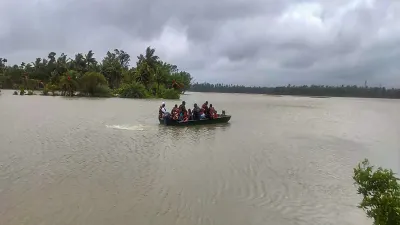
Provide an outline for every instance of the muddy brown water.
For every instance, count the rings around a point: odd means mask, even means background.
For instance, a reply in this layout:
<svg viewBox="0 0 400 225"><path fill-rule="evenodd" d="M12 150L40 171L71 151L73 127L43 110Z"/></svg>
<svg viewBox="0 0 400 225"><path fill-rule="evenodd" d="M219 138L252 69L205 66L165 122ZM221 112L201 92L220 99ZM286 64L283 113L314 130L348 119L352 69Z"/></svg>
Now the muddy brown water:
<svg viewBox="0 0 400 225"><path fill-rule="evenodd" d="M283 225L372 224L356 206L359 201L351 176L355 165L365 157L380 165L399 171L400 123L400 100L341 98L276 97L259 95L200 93L189 93L181 97L189 104L198 103L208 100L218 111L223 109L233 116L229 124L184 128L165 127L158 124L157 113L161 100L104 99L71 98L36 96L13 96L11 91L3 90L0 96L0 225L34 224L85 225L135 224L184 225L209 224L224 225L259 225L270 224ZM177 101L166 101L169 110Z"/></svg>

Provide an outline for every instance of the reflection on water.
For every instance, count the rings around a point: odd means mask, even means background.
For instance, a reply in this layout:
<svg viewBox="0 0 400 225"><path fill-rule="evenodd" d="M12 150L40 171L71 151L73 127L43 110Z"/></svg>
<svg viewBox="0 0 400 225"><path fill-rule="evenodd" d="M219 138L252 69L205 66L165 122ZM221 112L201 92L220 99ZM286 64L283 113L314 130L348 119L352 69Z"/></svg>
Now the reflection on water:
<svg viewBox="0 0 400 225"><path fill-rule="evenodd" d="M142 224L183 224L228 224L232 225L255 224L315 225L328 224L372 224L356 206L360 199L352 183L352 169L364 156L381 165L399 171L399 150L400 120L397 114L400 108L399 100L385 100L333 98L325 99L296 97L274 97L255 95L190 93L181 97L189 103L209 100L219 110L225 109L232 117L230 123L226 124L186 127L167 127L159 124L156 118L159 100L97 99L32 96L12 96L12 92L4 91L0 97L0 219L2 225L23 224ZM167 108L179 102L167 100Z"/></svg>

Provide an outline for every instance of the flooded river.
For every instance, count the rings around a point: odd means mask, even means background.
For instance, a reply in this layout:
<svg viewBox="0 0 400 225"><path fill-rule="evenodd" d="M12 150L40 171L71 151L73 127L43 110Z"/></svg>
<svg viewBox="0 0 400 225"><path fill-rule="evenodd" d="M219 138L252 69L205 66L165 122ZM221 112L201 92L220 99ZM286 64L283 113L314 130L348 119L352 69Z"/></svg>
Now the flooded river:
<svg viewBox="0 0 400 225"><path fill-rule="evenodd" d="M352 170L357 163L367 157L374 163L399 171L400 127L400 100L390 100L340 98L274 97L261 95L189 93L181 97L190 105L208 100L218 110L224 109L233 117L228 125L181 128L159 126L157 119L160 100L98 99L33 96L12 96L12 92L3 90L0 100L0 224L5 225L108 225L112 224L163 225L251 225L362 225L371 223L356 206L360 200L352 181ZM179 101L166 101L168 110Z"/></svg>

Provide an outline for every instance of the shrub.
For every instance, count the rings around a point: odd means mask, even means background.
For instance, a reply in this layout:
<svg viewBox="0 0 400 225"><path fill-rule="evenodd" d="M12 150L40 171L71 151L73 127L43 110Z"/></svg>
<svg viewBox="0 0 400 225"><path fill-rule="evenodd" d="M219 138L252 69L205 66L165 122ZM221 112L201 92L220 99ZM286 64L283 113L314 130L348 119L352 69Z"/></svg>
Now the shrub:
<svg viewBox="0 0 400 225"><path fill-rule="evenodd" d="M45 86L42 91L42 95L43 95L47 96L49 92L49 90L46 84L46 88Z"/></svg>
<svg viewBox="0 0 400 225"><path fill-rule="evenodd" d="M399 179L394 176L395 175L391 170L383 169L380 167L374 171L374 167L369 164L368 160L365 160L354 169L354 174L353 178L358 188L358 194L362 195L364 200L357 206L366 212L367 216L373 219L375 225L400 225L400 185L398 182Z"/></svg>
<svg viewBox="0 0 400 225"><path fill-rule="evenodd" d="M50 91L51 93L52 91L52 95L55 96L56 95L57 87L56 85L52 84L47 84L45 88L46 89Z"/></svg>
<svg viewBox="0 0 400 225"><path fill-rule="evenodd" d="M18 95L18 92L16 91L14 91L13 95Z"/></svg>
<svg viewBox="0 0 400 225"><path fill-rule="evenodd" d="M28 90L27 95L34 95L34 92L32 90Z"/></svg>
<svg viewBox="0 0 400 225"><path fill-rule="evenodd" d="M130 84L124 84L115 92L122 98L146 98L150 97L150 95L144 85L137 83L132 83Z"/></svg>
<svg viewBox="0 0 400 225"><path fill-rule="evenodd" d="M32 90L36 90L38 86L39 81L34 79L27 79L26 82L26 88Z"/></svg>
<svg viewBox="0 0 400 225"><path fill-rule="evenodd" d="M93 72L88 72L84 74L80 80L80 88L82 92L82 93L87 94L91 96L100 95L102 95L110 93L109 89L106 89L105 86L107 85L107 81L105 77L101 73Z"/></svg>
<svg viewBox="0 0 400 225"><path fill-rule="evenodd" d="M179 99L180 97L180 92L174 89L166 89L162 90L162 98L167 99Z"/></svg>
<svg viewBox="0 0 400 225"><path fill-rule="evenodd" d="M98 97L110 97L112 96L111 89L106 85L100 85L96 86L94 90L94 94L91 96Z"/></svg>
<svg viewBox="0 0 400 225"><path fill-rule="evenodd" d="M20 95L24 95L25 93L25 89L22 85L20 88Z"/></svg>

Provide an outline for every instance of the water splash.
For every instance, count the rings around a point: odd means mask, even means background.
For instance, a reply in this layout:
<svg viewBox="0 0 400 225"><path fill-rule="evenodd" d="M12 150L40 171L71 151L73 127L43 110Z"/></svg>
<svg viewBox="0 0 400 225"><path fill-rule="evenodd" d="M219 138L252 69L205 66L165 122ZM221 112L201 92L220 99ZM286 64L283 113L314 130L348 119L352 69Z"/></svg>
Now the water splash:
<svg viewBox="0 0 400 225"><path fill-rule="evenodd" d="M126 130L139 131L143 131L145 130L145 126L138 124L140 125L133 125L135 126L127 125L106 125L107 128L117 129L122 130Z"/></svg>

